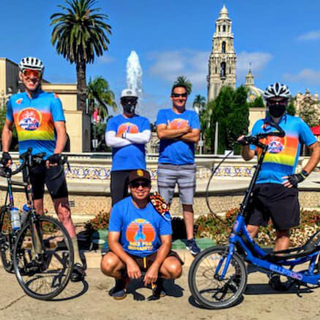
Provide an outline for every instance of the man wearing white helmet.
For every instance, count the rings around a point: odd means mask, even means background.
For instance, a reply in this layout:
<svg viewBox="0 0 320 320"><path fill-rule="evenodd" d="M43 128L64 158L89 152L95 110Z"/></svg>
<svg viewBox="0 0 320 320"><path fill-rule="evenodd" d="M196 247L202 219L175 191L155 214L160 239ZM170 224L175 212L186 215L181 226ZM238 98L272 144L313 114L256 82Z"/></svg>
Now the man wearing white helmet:
<svg viewBox="0 0 320 320"><path fill-rule="evenodd" d="M68 231L74 247L74 251L75 263L71 278L72 281L79 281L83 279L85 275L84 268L80 258L76 234L68 203L68 191L64 172L56 177L61 170L60 162L61 158L61 154L65 146L67 138L65 120L61 102L56 94L42 91L41 86L41 82L44 70L44 65L40 59L33 57L26 57L21 60L19 64L19 77L25 88L25 91L14 95L8 100L7 107L6 120L2 134L2 145L3 151L1 162L4 165L10 165L12 162L9 152L12 136L13 125L17 131L19 143L19 153L21 154L27 151L28 147L32 147L32 154L46 153L43 163L32 167L30 174L30 178L33 190L34 204L37 214L44 214L43 204L44 185L46 185L54 204L55 209L59 219Z"/></svg>
<svg viewBox="0 0 320 320"><path fill-rule="evenodd" d="M255 186L251 214L248 220L247 228L252 238L256 236L260 225L266 226L270 217L276 230L276 239L274 251L278 251L288 249L290 242L289 236L291 228L299 225L300 213L297 185L308 177L319 162L320 151L318 142L308 126L301 118L292 116L286 113L286 109L290 96L290 92L287 86L279 83L275 83L267 88L264 93L264 96L269 114L265 119L258 120L254 125L252 131L252 135L269 132L276 129L267 124L273 122L279 125L285 132L285 137L270 137L262 142L268 145L268 150ZM311 155L309 160L299 173L295 173L296 168L301 148L301 142L305 144L310 151ZM257 152L259 157L259 149L252 145L248 145L241 135L238 140L243 144L242 151L242 155L245 160L251 160ZM275 274L271 283L280 283L280 278Z"/></svg>
<svg viewBox="0 0 320 320"><path fill-rule="evenodd" d="M150 141L151 136L150 123L147 118L140 116L135 113L135 109L138 102L138 95L133 89L125 89L122 91L120 101L123 108L123 114L111 118L108 122L106 130L106 142L108 146L112 148L112 158L111 181L110 188L111 190L112 206L127 196L128 196L129 174L132 170L139 169L146 169L145 150L145 144Z"/></svg>

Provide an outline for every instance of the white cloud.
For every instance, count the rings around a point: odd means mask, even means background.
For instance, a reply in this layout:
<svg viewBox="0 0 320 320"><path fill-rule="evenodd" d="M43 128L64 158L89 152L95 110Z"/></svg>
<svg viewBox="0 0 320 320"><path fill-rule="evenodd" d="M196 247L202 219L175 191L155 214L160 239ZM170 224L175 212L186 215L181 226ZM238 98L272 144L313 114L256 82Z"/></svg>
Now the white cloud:
<svg viewBox="0 0 320 320"><path fill-rule="evenodd" d="M320 39L320 30L313 30L315 31L311 31L307 33L300 35L297 39L301 41L311 41Z"/></svg>
<svg viewBox="0 0 320 320"><path fill-rule="evenodd" d="M206 78L208 71L208 63L210 52L187 50L176 50L178 51L154 52L149 54L149 58L154 62L149 69L150 75L158 77L166 81L171 82L175 81L178 76L186 76L190 80L194 87L200 87L206 85Z"/></svg>
<svg viewBox="0 0 320 320"><path fill-rule="evenodd" d="M313 70L309 69L303 69L297 74L286 73L283 75L283 79L289 82L303 82L307 85L320 85L320 71Z"/></svg>
<svg viewBox="0 0 320 320"><path fill-rule="evenodd" d="M245 77L248 72L251 62L251 66L253 74L255 75L265 68L270 61L273 57L270 53L262 52L248 52L244 51L237 54L237 78L240 79L244 77Z"/></svg>
<svg viewBox="0 0 320 320"><path fill-rule="evenodd" d="M101 56L97 58L98 62L98 63L103 64L108 64L114 61L114 58L108 55L105 55Z"/></svg>

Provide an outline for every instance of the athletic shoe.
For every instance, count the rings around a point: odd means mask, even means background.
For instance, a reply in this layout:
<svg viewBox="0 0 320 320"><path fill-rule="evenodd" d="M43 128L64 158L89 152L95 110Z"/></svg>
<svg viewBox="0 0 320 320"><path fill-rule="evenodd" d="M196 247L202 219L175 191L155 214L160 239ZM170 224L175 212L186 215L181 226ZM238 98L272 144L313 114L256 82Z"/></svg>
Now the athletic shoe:
<svg viewBox="0 0 320 320"><path fill-rule="evenodd" d="M166 296L166 292L164 290L163 283L163 279L159 278L156 283L152 284L152 292L154 297L161 298Z"/></svg>
<svg viewBox="0 0 320 320"><path fill-rule="evenodd" d="M126 298L126 288L128 281L128 279L124 279L122 278L120 279L116 279L115 286L112 291L112 297L116 300L121 300L125 298Z"/></svg>
<svg viewBox="0 0 320 320"><path fill-rule="evenodd" d="M71 278L70 278L72 282L78 282L84 280L85 276L86 275L84 266L78 263L75 263L71 274Z"/></svg>
<svg viewBox="0 0 320 320"><path fill-rule="evenodd" d="M188 249L193 256L195 256L201 252L200 248L197 245L195 239L188 239L186 245L186 249Z"/></svg>

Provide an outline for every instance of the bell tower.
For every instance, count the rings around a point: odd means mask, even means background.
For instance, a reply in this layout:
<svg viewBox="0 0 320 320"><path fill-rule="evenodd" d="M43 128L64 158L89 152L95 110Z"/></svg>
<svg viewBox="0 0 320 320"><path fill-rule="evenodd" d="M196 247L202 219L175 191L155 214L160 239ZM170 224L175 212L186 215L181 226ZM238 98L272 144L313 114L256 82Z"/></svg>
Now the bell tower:
<svg viewBox="0 0 320 320"><path fill-rule="evenodd" d="M234 36L232 32L232 22L229 16L227 8L224 5L220 12L219 17L216 22L215 32L213 36L213 40L212 51L209 60L209 73L207 77L208 87L208 94L207 101L215 99L218 95L222 86L230 86L235 88L236 84L236 54L234 48Z"/></svg>

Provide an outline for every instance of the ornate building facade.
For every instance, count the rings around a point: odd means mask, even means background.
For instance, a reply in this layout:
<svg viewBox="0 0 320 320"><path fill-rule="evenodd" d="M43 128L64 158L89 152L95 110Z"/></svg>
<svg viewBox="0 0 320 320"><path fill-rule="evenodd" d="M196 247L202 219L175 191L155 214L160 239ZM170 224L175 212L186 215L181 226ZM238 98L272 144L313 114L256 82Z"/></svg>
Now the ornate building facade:
<svg viewBox="0 0 320 320"><path fill-rule="evenodd" d="M224 5L220 12L219 17L216 22L215 32L213 36L213 40L212 51L209 60L209 73L207 78L208 86L208 94L207 101L210 101L216 98L220 91L221 87L226 85L235 88L236 86L236 53L234 47L234 36L232 32L232 22L229 16L227 8Z"/></svg>

